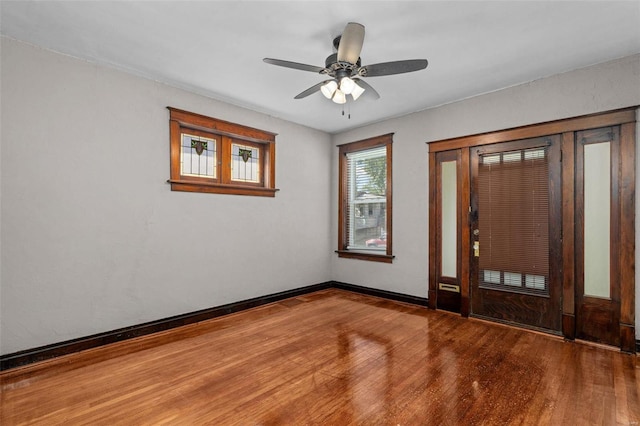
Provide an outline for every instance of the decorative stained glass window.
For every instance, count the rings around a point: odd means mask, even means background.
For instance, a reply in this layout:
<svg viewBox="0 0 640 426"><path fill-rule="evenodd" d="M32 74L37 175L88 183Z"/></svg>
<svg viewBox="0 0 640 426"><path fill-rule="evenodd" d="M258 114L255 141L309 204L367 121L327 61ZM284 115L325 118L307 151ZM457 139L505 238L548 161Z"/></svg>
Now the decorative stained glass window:
<svg viewBox="0 0 640 426"><path fill-rule="evenodd" d="M182 133L181 160L181 175L186 176L205 177L216 178L216 141L215 139L198 136L186 133Z"/></svg>
<svg viewBox="0 0 640 426"><path fill-rule="evenodd" d="M236 181L260 183L260 168L260 148L254 146L235 143L231 143L231 180Z"/></svg>
<svg viewBox="0 0 640 426"><path fill-rule="evenodd" d="M170 165L171 177L168 181L171 185L171 190L176 191L273 197L278 190L275 186L275 134L265 131L169 107L170 115L169 129L170 133Z"/></svg>

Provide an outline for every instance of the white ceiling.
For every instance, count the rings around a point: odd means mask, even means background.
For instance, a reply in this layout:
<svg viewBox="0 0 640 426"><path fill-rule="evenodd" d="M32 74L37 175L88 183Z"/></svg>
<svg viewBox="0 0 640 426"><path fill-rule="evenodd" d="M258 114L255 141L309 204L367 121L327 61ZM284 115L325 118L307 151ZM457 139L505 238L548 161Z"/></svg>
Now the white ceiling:
<svg viewBox="0 0 640 426"><path fill-rule="evenodd" d="M487 1L296 1L48 1L2 1L0 5L0 31L4 35L60 52L113 67L324 131L334 133L548 76L640 52L640 1L530 1L491 2ZM412 73L366 79L382 95L379 100L362 98L346 107L352 118L341 115L342 108L317 93L301 100L293 100L294 96L324 79L322 75L265 64L261 59L269 57L320 66L333 50L332 41L350 21L362 23L367 30L361 56L363 65L405 59L429 59L428 69Z"/></svg>

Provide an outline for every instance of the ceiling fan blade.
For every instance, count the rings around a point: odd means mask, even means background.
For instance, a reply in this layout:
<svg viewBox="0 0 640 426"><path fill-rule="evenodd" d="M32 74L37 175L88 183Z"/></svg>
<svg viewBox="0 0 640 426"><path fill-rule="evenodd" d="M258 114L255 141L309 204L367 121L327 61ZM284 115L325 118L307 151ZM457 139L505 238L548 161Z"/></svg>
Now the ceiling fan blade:
<svg viewBox="0 0 640 426"><path fill-rule="evenodd" d="M363 44L365 32L365 29L363 25L351 22L346 26L340 39L337 55L337 60L340 62L346 62L354 64L358 61Z"/></svg>
<svg viewBox="0 0 640 426"><path fill-rule="evenodd" d="M320 73L324 72L326 68L294 62L276 59L269 58L265 58L262 60L266 63L270 64L298 70Z"/></svg>
<svg viewBox="0 0 640 426"><path fill-rule="evenodd" d="M427 68L428 62L426 59L417 59L415 60L409 60L397 61L367 65L362 67L358 70L358 74L363 77L370 77L391 75L412 72Z"/></svg>
<svg viewBox="0 0 640 426"><path fill-rule="evenodd" d="M357 82L361 87L365 89L363 96L373 96L374 99L379 99L380 97L379 93L370 85L362 79L354 78L353 80Z"/></svg>
<svg viewBox="0 0 640 426"><path fill-rule="evenodd" d="M306 97L320 90L322 86L330 80L326 80L326 81L321 82L307 89L294 97L294 99L301 99Z"/></svg>

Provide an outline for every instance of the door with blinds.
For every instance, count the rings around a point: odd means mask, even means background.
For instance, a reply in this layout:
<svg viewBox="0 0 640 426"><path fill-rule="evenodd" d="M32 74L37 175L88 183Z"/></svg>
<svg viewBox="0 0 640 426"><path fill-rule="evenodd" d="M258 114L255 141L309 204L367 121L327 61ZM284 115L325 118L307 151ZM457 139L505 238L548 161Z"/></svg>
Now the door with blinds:
<svg viewBox="0 0 640 426"><path fill-rule="evenodd" d="M471 156L471 199L470 214L471 236L471 315L557 332L561 331L561 269L562 265L561 236L561 189L560 136L550 136L472 148Z"/></svg>

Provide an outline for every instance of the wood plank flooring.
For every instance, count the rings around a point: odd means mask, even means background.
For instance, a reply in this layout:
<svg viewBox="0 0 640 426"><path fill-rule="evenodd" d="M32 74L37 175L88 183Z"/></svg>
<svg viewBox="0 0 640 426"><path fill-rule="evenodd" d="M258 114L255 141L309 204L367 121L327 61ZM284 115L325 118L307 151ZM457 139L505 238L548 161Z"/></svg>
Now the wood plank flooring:
<svg viewBox="0 0 640 426"><path fill-rule="evenodd" d="M1 422L3 426L28 424L155 425L476 425L514 424L519 425L638 424L640 420L640 369L637 357L598 347L565 342L557 338L392 301L333 289L298 297L208 321L8 371L1 374Z"/></svg>

